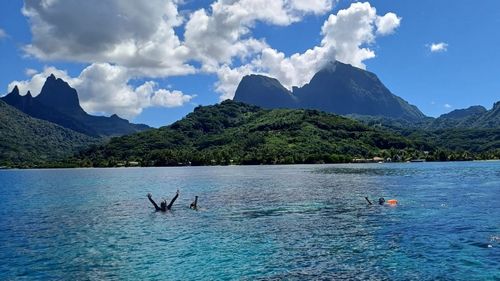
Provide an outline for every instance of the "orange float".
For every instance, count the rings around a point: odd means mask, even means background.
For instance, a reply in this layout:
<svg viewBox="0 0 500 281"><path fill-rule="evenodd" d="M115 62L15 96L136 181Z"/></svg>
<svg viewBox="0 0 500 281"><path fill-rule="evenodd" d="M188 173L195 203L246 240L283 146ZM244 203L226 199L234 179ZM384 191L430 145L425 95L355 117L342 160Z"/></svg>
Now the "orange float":
<svg viewBox="0 0 500 281"><path fill-rule="evenodd" d="M391 205L397 205L398 201L395 199L389 199L391 200L387 200L386 202Z"/></svg>

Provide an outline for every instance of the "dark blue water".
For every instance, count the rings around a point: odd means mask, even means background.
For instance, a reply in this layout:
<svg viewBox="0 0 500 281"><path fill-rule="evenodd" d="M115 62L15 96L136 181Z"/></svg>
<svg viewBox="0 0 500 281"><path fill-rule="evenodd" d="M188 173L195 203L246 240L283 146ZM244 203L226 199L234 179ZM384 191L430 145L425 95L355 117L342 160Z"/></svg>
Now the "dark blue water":
<svg viewBox="0 0 500 281"><path fill-rule="evenodd" d="M63 279L178 280L472 280L500 280L500 162L471 162L467 163L424 163L402 164L216 167L44 170L0 170L0 279L53 280ZM155 212L145 196L149 191L158 202L162 197L170 199L179 187L181 194L170 213ZM396 207L366 205L364 195L376 200L380 196L399 199L400 204ZM200 212L192 211L188 207L195 195L199 195Z"/></svg>

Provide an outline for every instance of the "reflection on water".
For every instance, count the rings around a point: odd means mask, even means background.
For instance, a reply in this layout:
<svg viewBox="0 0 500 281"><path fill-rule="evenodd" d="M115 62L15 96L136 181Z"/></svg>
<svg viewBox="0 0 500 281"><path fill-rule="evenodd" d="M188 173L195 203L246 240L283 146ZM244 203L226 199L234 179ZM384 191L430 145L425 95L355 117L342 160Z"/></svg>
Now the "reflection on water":
<svg viewBox="0 0 500 281"><path fill-rule="evenodd" d="M497 197L500 191L499 162L471 162L467 163L428 163L230 167L211 167L0 171L0 279L124 279L279 280L330 279L367 280L492 280L500 279L500 205ZM181 194L170 213L155 212L145 196L150 191L155 198L171 198L179 187ZM399 199L398 207L366 205L365 196L375 200L379 197ZM200 212L188 208L195 195L199 195Z"/></svg>

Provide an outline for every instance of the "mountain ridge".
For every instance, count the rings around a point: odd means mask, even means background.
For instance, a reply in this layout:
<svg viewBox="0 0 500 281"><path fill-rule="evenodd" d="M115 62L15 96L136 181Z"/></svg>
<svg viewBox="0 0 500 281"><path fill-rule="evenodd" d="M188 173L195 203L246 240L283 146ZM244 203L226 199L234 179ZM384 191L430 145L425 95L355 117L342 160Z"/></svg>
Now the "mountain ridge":
<svg viewBox="0 0 500 281"><path fill-rule="evenodd" d="M76 90L63 80L51 74L46 80L39 95L33 97L30 92L23 96L21 95L17 86L8 94L0 99L8 104L35 118L52 122L66 128L94 137L105 137L125 135L150 129L150 127L144 124L134 124L114 114L110 117L89 115L80 105L78 94Z"/></svg>
<svg viewBox="0 0 500 281"><path fill-rule="evenodd" d="M417 120L427 117L415 106L410 104L403 99L391 93L383 84L374 73L364 70L336 61L329 63L314 75L308 83L301 87L293 87L291 92L275 79L260 74L261 79L257 80L252 75L243 77L235 93L233 100L247 103L267 108L296 108L315 109L342 115L353 114L390 117L411 120ZM272 81L273 87L264 85ZM270 89L273 94L267 94ZM271 102L267 101L271 95Z"/></svg>
<svg viewBox="0 0 500 281"><path fill-rule="evenodd" d="M86 149L72 159L77 163L90 163L95 167L111 167L133 162L143 166L216 165L247 164L288 164L353 162L354 159L379 157L396 161L424 158L429 161L445 161L500 158L500 141L497 136L500 130L443 130L439 133L422 130L398 131L370 126L349 118L316 110L304 109L266 109L244 103L227 100L219 104L207 106L199 106L179 121L161 128L120 137L112 138L108 143Z"/></svg>
<svg viewBox="0 0 500 281"><path fill-rule="evenodd" d="M490 110L487 110L484 106L477 105L462 109L457 109L445 114L441 115L430 123L426 128L433 129L460 128L466 129L475 128L500 128L500 102L496 102Z"/></svg>
<svg viewBox="0 0 500 281"><path fill-rule="evenodd" d="M38 165L46 166L48 162L56 161L69 156L75 153L79 150L93 144L97 144L99 140L63 127L50 122L32 117L0 100L0 166L31 167Z"/></svg>

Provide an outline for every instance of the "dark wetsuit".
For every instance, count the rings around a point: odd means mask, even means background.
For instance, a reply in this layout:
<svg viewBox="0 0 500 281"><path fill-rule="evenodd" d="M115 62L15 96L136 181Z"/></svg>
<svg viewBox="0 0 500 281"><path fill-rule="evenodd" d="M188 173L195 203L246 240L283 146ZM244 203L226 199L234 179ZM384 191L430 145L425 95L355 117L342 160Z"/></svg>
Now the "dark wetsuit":
<svg viewBox="0 0 500 281"><path fill-rule="evenodd" d="M160 203L161 207L157 205L155 201L150 197L152 196L148 196L149 201L153 204L156 210L157 211L161 211L166 212L164 211L170 210L173 204L178 197L179 195L178 191L176 194L168 205L167 205L165 200Z"/></svg>
<svg viewBox="0 0 500 281"><path fill-rule="evenodd" d="M197 210L198 208L197 206L198 196L195 196L195 201L191 203L190 208L194 210Z"/></svg>

